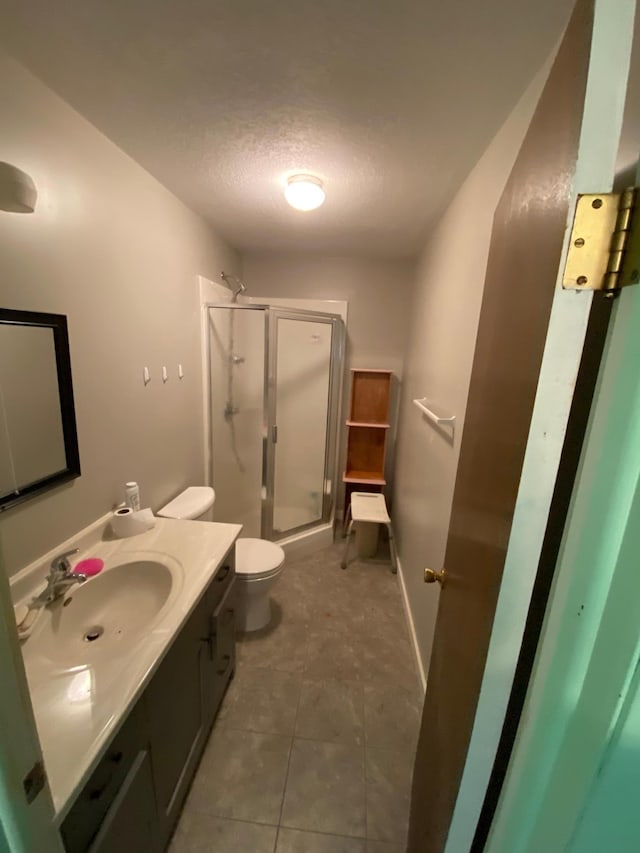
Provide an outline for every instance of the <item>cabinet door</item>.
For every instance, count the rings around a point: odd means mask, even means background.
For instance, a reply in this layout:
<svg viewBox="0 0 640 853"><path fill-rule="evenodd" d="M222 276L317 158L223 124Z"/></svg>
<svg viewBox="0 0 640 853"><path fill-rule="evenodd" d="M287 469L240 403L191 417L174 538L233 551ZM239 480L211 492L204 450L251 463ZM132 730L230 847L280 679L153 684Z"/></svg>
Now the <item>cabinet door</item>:
<svg viewBox="0 0 640 853"><path fill-rule="evenodd" d="M129 851L145 851L145 853L157 853L161 850L157 821L157 815L149 755L148 750L141 750L136 758L105 819L89 853L125 853Z"/></svg>
<svg viewBox="0 0 640 853"><path fill-rule="evenodd" d="M102 824L124 786L139 755L146 745L142 707L136 705L115 736L71 808L61 827L61 833L67 853L85 853L96 837Z"/></svg>
<svg viewBox="0 0 640 853"><path fill-rule="evenodd" d="M235 544L225 556L220 567L216 573L207 590L206 595L209 607L209 611L212 613L225 596L235 577Z"/></svg>
<svg viewBox="0 0 640 853"><path fill-rule="evenodd" d="M145 693L145 701L152 755L152 766L163 841L167 840L177 818L203 746L206 733L204 721L201 682L202 659L207 653L208 622L206 596L200 602L165 657Z"/></svg>
<svg viewBox="0 0 640 853"><path fill-rule="evenodd" d="M236 583L234 578L227 589L223 599L210 612L210 633L212 640L206 655L202 657L202 677L204 712L208 727L212 724L221 702L227 685L233 673L235 665L235 621L236 599ZM215 598L208 597L210 607Z"/></svg>
<svg viewBox="0 0 640 853"><path fill-rule="evenodd" d="M215 676L223 682L223 690L235 667L235 645L236 582L234 582L214 613L214 620L216 635L216 665Z"/></svg>

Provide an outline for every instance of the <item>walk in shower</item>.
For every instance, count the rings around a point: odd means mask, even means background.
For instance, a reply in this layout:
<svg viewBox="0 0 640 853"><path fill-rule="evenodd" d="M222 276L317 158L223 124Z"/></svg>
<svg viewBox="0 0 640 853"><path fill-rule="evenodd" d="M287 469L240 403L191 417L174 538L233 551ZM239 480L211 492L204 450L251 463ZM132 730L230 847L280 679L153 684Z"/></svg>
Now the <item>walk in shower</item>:
<svg viewBox="0 0 640 853"><path fill-rule="evenodd" d="M344 323L338 315L243 304L205 305L211 481L216 493L215 520L243 523L243 535L278 540L333 522L339 426L338 421L344 358Z"/></svg>

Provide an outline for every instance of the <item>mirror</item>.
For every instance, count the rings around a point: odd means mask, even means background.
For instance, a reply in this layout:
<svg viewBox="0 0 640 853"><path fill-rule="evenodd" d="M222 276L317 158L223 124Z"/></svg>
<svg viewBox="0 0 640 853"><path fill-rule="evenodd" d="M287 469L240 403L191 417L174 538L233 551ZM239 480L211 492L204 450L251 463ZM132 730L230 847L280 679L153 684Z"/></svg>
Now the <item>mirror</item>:
<svg viewBox="0 0 640 853"><path fill-rule="evenodd" d="M80 470L66 316L60 315L0 309L0 512L50 488L80 475Z"/></svg>

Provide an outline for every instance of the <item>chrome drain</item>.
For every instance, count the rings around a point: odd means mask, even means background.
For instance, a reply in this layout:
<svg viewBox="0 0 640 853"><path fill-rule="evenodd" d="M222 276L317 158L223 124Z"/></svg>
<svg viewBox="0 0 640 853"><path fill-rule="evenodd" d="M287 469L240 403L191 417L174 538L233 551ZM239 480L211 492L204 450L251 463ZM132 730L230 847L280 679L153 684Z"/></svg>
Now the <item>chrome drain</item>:
<svg viewBox="0 0 640 853"><path fill-rule="evenodd" d="M101 626L91 626L85 633L83 638L85 642L93 642L98 639L102 636L104 632L104 628Z"/></svg>

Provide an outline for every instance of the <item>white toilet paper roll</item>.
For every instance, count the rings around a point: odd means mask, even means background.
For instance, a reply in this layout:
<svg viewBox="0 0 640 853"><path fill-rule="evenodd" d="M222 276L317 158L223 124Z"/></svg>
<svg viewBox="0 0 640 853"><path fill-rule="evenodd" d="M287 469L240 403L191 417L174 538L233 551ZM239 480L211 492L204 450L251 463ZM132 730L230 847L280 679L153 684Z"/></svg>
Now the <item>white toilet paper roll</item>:
<svg viewBox="0 0 640 853"><path fill-rule="evenodd" d="M116 510L113 514L111 520L111 524L114 535L119 538L125 538L142 533L149 529L150 525L148 520L138 512L129 507L123 507Z"/></svg>

